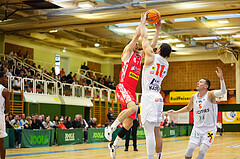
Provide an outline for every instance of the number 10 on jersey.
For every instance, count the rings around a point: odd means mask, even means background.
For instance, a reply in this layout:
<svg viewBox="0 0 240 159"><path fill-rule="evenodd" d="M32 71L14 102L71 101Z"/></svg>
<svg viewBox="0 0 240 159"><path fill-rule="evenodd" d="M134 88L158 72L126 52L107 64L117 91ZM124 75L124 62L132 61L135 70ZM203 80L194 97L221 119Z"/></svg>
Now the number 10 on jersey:
<svg viewBox="0 0 240 159"><path fill-rule="evenodd" d="M161 65L158 63L156 64L157 66L156 74L154 74L158 76L158 74L161 78L162 77L163 71L165 67L165 65Z"/></svg>

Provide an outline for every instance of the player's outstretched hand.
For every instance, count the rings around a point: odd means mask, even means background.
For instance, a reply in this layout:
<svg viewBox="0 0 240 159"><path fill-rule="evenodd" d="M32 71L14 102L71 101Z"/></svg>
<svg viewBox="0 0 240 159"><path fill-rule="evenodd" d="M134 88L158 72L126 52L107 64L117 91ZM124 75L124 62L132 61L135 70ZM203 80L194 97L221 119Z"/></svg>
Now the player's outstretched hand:
<svg viewBox="0 0 240 159"><path fill-rule="evenodd" d="M141 16L141 22L144 26L146 22L146 17L148 12L144 12L146 13L142 13Z"/></svg>
<svg viewBox="0 0 240 159"><path fill-rule="evenodd" d="M162 25L161 20L161 18L155 25L156 29L159 30L160 30Z"/></svg>
<svg viewBox="0 0 240 159"><path fill-rule="evenodd" d="M173 110L169 110L169 111L166 112L168 113L175 114L177 112Z"/></svg>
<svg viewBox="0 0 240 159"><path fill-rule="evenodd" d="M221 80L223 80L223 75L222 71L218 66L217 69L216 73L217 75L220 79Z"/></svg>

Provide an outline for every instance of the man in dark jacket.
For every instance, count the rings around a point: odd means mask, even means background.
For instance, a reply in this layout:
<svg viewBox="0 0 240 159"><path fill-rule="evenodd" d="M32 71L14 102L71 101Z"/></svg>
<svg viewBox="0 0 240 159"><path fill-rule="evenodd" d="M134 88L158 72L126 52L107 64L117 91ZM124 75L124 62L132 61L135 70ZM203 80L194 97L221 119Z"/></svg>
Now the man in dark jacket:
<svg viewBox="0 0 240 159"><path fill-rule="evenodd" d="M36 119L36 118L33 114L32 119L32 127L33 131L35 129L40 129L40 126L42 129L46 129L45 128L40 120Z"/></svg>

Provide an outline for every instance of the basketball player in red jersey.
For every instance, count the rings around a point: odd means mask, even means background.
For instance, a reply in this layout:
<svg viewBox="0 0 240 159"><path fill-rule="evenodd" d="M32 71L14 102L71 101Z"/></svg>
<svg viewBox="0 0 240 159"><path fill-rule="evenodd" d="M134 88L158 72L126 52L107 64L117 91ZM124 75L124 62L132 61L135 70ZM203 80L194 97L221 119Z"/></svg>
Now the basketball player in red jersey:
<svg viewBox="0 0 240 159"><path fill-rule="evenodd" d="M122 108L122 112L119 114L117 118L111 126L105 128L105 138L110 141L112 140L112 134L120 123L123 123L123 126L119 132L117 137L113 143L109 143L110 155L112 159L116 159L116 149L118 145L122 139L126 134L133 124L133 120L137 119L136 118L136 113L137 109L135 91L140 74L141 70L141 60L143 55L144 57L144 52L138 50L139 48L138 40L140 36L140 28L138 25L138 27L135 34L133 38L130 42L124 49L121 57L122 63L122 70L121 68L119 83L116 88L116 95L121 104ZM159 22L155 24L156 29L154 37L150 47L154 48L156 46L161 26L161 21L159 21Z"/></svg>

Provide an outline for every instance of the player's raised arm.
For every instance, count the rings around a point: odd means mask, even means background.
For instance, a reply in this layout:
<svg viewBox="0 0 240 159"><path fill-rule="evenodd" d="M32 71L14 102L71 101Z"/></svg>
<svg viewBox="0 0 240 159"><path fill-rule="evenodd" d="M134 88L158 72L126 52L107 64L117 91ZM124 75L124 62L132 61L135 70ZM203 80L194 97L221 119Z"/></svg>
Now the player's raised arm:
<svg viewBox="0 0 240 159"><path fill-rule="evenodd" d="M161 25L161 20L159 20L155 25L156 29L155 34L152 41L150 46L154 49L156 46L158 40L159 34L161 27L162 23Z"/></svg>
<svg viewBox="0 0 240 159"><path fill-rule="evenodd" d="M187 106L183 107L183 108L176 111L172 110L170 110L166 113L173 113L171 114L181 113L188 112L192 110L193 106L193 96L191 96L190 101Z"/></svg>
<svg viewBox="0 0 240 159"><path fill-rule="evenodd" d="M125 56L127 56L126 59L128 59L128 58L131 54L136 46L137 43L140 36L140 26L138 26L136 30L136 32L133 38L128 45L124 48L123 52L123 56L127 55Z"/></svg>
<svg viewBox="0 0 240 159"><path fill-rule="evenodd" d="M223 76L223 72L222 71L218 66L217 69L216 73L219 78L220 78L220 82L221 88L220 90L216 90L210 91L210 94L212 98L214 98L219 97L223 95L227 92Z"/></svg>
<svg viewBox="0 0 240 159"><path fill-rule="evenodd" d="M145 57L149 56L150 57L154 57L154 54L153 49L150 45L148 39L148 37L146 27L145 25L146 21L146 13L143 13L141 16L141 22L140 26L141 30L142 44L143 49L145 53Z"/></svg>

